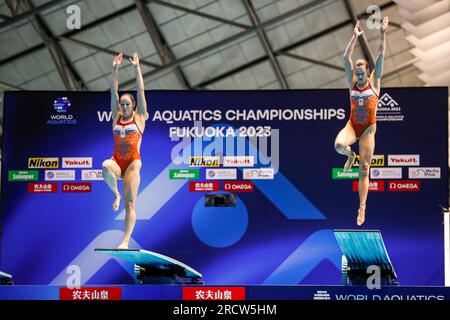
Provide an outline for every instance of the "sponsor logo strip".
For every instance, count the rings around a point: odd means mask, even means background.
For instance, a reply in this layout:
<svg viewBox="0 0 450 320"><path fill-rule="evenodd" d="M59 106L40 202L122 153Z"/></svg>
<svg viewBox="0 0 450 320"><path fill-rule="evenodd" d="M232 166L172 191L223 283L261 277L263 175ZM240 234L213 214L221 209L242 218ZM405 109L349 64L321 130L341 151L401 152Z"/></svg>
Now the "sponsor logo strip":
<svg viewBox="0 0 450 320"><path fill-rule="evenodd" d="M370 178L373 179L401 179L402 177L402 168L371 168L370 171Z"/></svg>
<svg viewBox="0 0 450 320"><path fill-rule="evenodd" d="M420 181L418 180L389 180L387 183L388 187L388 191L394 191L392 192L400 191L415 192L420 191Z"/></svg>
<svg viewBox="0 0 450 320"><path fill-rule="evenodd" d="M8 181L14 182L15 181L38 181L39 179L39 174L38 170L29 170L17 171L9 170L8 173Z"/></svg>
<svg viewBox="0 0 450 320"><path fill-rule="evenodd" d="M374 192L382 192L385 190L385 186L384 181L380 180L381 181L370 181L369 184L369 191ZM358 192L359 181L355 180L353 182L353 190L354 192Z"/></svg>
<svg viewBox="0 0 450 320"><path fill-rule="evenodd" d="M82 180L103 180L102 170L97 169L94 169L90 170L82 170Z"/></svg>
<svg viewBox="0 0 450 320"><path fill-rule="evenodd" d="M92 157L73 157L69 158L67 157L63 157L62 160L62 168L92 168Z"/></svg>
<svg viewBox="0 0 450 320"><path fill-rule="evenodd" d="M189 157L189 166L192 167L219 167L220 163L220 157L216 156L205 157L201 156L193 156Z"/></svg>
<svg viewBox="0 0 450 320"><path fill-rule="evenodd" d="M31 157L29 158L28 159L28 168L47 168L45 169L58 168L59 166L59 158L55 157L49 158L43 158Z"/></svg>
<svg viewBox="0 0 450 320"><path fill-rule="evenodd" d="M63 183L62 186L62 192L66 193L67 192L91 192L92 190L92 183Z"/></svg>
<svg viewBox="0 0 450 320"><path fill-rule="evenodd" d="M388 155L388 166L419 166L420 164L420 155Z"/></svg>
<svg viewBox="0 0 450 320"><path fill-rule="evenodd" d="M274 179L274 169L272 168L260 168L258 169L243 169L243 178L246 179L254 180L261 179Z"/></svg>
<svg viewBox="0 0 450 320"><path fill-rule="evenodd" d="M237 179L237 169L206 169L206 179L211 180L233 180Z"/></svg>
<svg viewBox="0 0 450 320"><path fill-rule="evenodd" d="M187 180L192 179L190 180L195 180L199 179L199 169L170 169L169 174L169 179L183 180Z"/></svg>
<svg viewBox="0 0 450 320"><path fill-rule="evenodd" d="M359 179L359 170L356 168L352 168L351 170L347 171L345 171L345 173L343 168L333 168L332 171L332 179Z"/></svg>
<svg viewBox="0 0 450 320"><path fill-rule="evenodd" d="M223 191L232 192L253 192L254 190L254 186L253 182L249 181L236 181L234 182L228 182L224 183L223 187Z"/></svg>
<svg viewBox="0 0 450 320"><path fill-rule="evenodd" d="M417 168L408 168L409 170L409 178L412 179L440 179L441 177L441 172L440 167L419 167Z"/></svg>
<svg viewBox="0 0 450 320"><path fill-rule="evenodd" d="M56 193L58 188L58 184L56 183L28 183L28 192L31 193Z"/></svg>
<svg viewBox="0 0 450 320"><path fill-rule="evenodd" d="M226 167L250 167L254 166L254 156L224 156L223 159L223 166Z"/></svg>
<svg viewBox="0 0 450 320"><path fill-rule="evenodd" d="M60 181L75 180L75 170L45 170L45 181Z"/></svg>
<svg viewBox="0 0 450 320"><path fill-rule="evenodd" d="M214 192L219 191L219 182L190 182L189 185L189 191L192 192Z"/></svg>

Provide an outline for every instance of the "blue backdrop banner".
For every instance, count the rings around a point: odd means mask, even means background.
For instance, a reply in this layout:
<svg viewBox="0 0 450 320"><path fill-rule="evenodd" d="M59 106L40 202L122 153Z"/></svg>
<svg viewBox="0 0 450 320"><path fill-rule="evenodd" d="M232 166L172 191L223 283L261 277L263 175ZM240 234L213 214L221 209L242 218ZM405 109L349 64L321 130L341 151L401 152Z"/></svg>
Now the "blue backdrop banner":
<svg viewBox="0 0 450 320"><path fill-rule="evenodd" d="M331 285L340 284L341 251L333 235L333 229L357 229L356 218L359 203L357 190L358 166L346 173L342 169L346 159L334 151L334 138L348 121L349 105L348 89L327 90L253 91L147 91L148 115L141 148L142 163L140 188L136 204L137 222L130 246L157 252L181 261L202 273L205 284L302 284ZM122 202L118 212L112 212L113 194L101 177L102 162L113 155L113 138L108 92L5 92L2 179L2 225L0 269L14 276L16 284L64 285L75 271L80 271L82 284L132 284L133 265L95 252L94 248L114 248L121 242L125 211ZM370 173L371 180L364 229L380 229L400 285L443 285L444 263L442 218L438 205L448 206L448 141L447 88L430 87L426 88L391 88L382 90L378 110L375 154ZM210 198L211 194L228 195L225 199L226 206L216 206L220 199Z"/></svg>

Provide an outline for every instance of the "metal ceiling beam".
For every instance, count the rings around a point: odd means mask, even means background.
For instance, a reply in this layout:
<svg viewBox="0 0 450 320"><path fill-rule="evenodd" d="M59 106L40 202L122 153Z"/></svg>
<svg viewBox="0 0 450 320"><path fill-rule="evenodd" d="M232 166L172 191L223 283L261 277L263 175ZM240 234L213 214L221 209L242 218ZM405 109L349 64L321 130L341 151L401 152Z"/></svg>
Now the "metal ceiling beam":
<svg viewBox="0 0 450 320"><path fill-rule="evenodd" d="M16 5L14 13L14 15L17 15L18 14L20 9L21 3L22 0L16 0Z"/></svg>
<svg viewBox="0 0 450 320"><path fill-rule="evenodd" d="M90 29L120 16L136 9L136 6L133 4L128 6L114 12L106 16L85 25L84 24L82 29L76 29L72 31L64 33L61 37L71 37L75 35L80 33L85 32ZM29 54L36 52L45 48L45 44L40 44L35 46L15 54L5 59L0 61L0 67L6 64L11 62L16 59L19 59ZM380 6L380 10L388 9L396 4L392 1ZM369 14L364 13L357 16L360 18L366 17Z"/></svg>
<svg viewBox="0 0 450 320"><path fill-rule="evenodd" d="M195 86L193 89L196 89L209 86L210 85L220 81L224 79L229 78L236 74L237 74L246 69L256 66L261 63L267 61L268 57L267 56L263 56L263 57L258 58L249 62L243 66L237 67L215 77L202 82Z"/></svg>
<svg viewBox="0 0 450 320"><path fill-rule="evenodd" d="M328 28L318 32L308 37L298 41L286 46L282 49L281 50L285 52L295 49L300 46L304 44L306 44L316 40L322 37L338 30L342 28L343 27L347 26L353 21L350 19L346 20Z"/></svg>
<svg viewBox="0 0 450 320"><path fill-rule="evenodd" d="M285 56L295 59L308 62L326 67L341 71L345 71L345 68L331 64L321 61L298 55L287 52L281 52L278 54Z"/></svg>
<svg viewBox="0 0 450 320"><path fill-rule="evenodd" d="M80 29L76 29L72 31L67 32L61 35L61 37L70 37L86 31L101 24L111 20L136 9L135 5L131 5L104 17L94 21L85 25ZM45 48L45 44L40 44L18 53L1 61L0 62L0 66L9 63L14 60L21 58L29 54L34 53Z"/></svg>
<svg viewBox="0 0 450 320"><path fill-rule="evenodd" d="M4 28L18 22L23 20L34 16L39 13L48 9L55 6L56 5L61 3L61 1L59 0L52 0L40 6L34 7L18 15L12 17L2 22L0 22L0 29Z"/></svg>
<svg viewBox="0 0 450 320"><path fill-rule="evenodd" d="M248 36L250 36L263 29L274 25L284 20L313 8L319 5L329 1L330 0L315 0L306 4L302 5L283 14L268 20L264 22L258 27L253 28L249 30L243 31L239 33L229 37L216 43L203 48L197 51L187 55L162 68L155 70L149 72L144 74L144 78L153 76L160 73L169 71L174 68L184 63L189 62L194 59L218 49L223 46L230 44ZM125 86L130 85L131 80L122 84Z"/></svg>
<svg viewBox="0 0 450 320"><path fill-rule="evenodd" d="M268 38L263 28L257 32L260 41L262 45L265 52L269 58L270 63L278 81L282 89L289 89L289 86L280 66L274 54ZM254 27L260 27L261 23L252 3L251 0L243 0L244 5Z"/></svg>
<svg viewBox="0 0 450 320"><path fill-rule="evenodd" d="M114 12L106 16L85 25L80 29L74 29L59 36L68 38L84 32L90 29L98 26L104 23L121 16L122 15L130 12L137 9L134 4ZM14 60L19 59L29 54L37 52L47 47L45 45L43 42L42 44L37 45L23 51L15 54L5 59L0 61L0 67L13 61Z"/></svg>
<svg viewBox="0 0 450 320"><path fill-rule="evenodd" d="M81 33L85 32L90 29L98 26L104 23L128 13L133 11L137 9L135 4L132 4L116 11L103 17L86 24L85 23L81 29L75 29L71 31L65 33L60 36L62 37L71 37ZM21 58L31 53L36 52L45 48L45 44L41 44L34 46L5 59L0 62L0 66L9 63L14 60ZM50 2L44 6L37 7L36 7L34 11L29 13L29 17L39 12L47 9L55 5L59 2L58 0ZM24 15L24 17L19 20L13 21L4 21L4 23L8 22L9 23L4 25L7 26L13 24L22 19L28 17ZM11 17L5 16L4 19L12 19ZM38 10L41 7L43 9ZM0 23L0 29L2 24Z"/></svg>
<svg viewBox="0 0 450 320"><path fill-rule="evenodd" d="M2 81L0 81L0 87L2 87L12 90L26 90L18 86Z"/></svg>
<svg viewBox="0 0 450 320"><path fill-rule="evenodd" d="M136 10L136 5L132 4L128 6L118 10L116 10L109 14L105 16L91 22L87 24L83 24L81 29L75 29L71 31L65 33L60 36L69 37L71 37L78 34L85 32L88 30L110 21L121 16Z"/></svg>
<svg viewBox="0 0 450 320"><path fill-rule="evenodd" d="M407 69L413 67L416 62L417 62L421 60L417 58L413 58L397 66L393 69L386 73L382 78L382 80L385 80L393 76L398 75L396 74Z"/></svg>
<svg viewBox="0 0 450 320"><path fill-rule="evenodd" d="M304 45L318 39L319 38L336 31L343 27L347 26L352 23L352 19L348 19L344 21L337 24L326 29L316 33L304 39L298 41L275 51L274 54L277 55L284 55L290 51L295 49L300 46ZM234 75L244 70L257 65L267 60L269 57L265 56L254 60L246 64L233 69L223 74L207 80L195 86L195 88L200 87L205 87L214 83L222 80L226 78ZM380 9L383 10L395 5L396 4L392 1L381 6L380 5ZM366 16L366 13L363 13L357 16L360 19Z"/></svg>
<svg viewBox="0 0 450 320"><path fill-rule="evenodd" d="M331 27L289 45L275 51L275 55L284 55L290 51L295 49L298 47L311 42L319 38L335 31L347 25L353 21L348 19ZM267 56L263 56L244 65L240 66L228 71L227 73L217 76L201 83L197 86L207 86L212 84L225 78L233 75L267 60L268 58Z"/></svg>
<svg viewBox="0 0 450 320"><path fill-rule="evenodd" d="M73 66L63 50L60 46L57 40L49 28L38 13L30 19L33 25L47 47L50 54L54 62L58 72L67 90L78 90L87 88L81 77ZM33 11L34 6L31 0L25 0L26 7Z"/></svg>
<svg viewBox="0 0 450 320"><path fill-rule="evenodd" d="M371 70L373 70L375 66L375 59L370 49L368 41L365 32L358 37L358 41L362 49L366 59L368 62ZM358 18L356 15L351 2L350 0L344 0L344 2L346 9L352 20L354 26L357 22Z"/></svg>
<svg viewBox="0 0 450 320"><path fill-rule="evenodd" d="M208 19L226 24L244 29L251 29L251 26L244 24L236 22L219 17L188 8L178 5L172 3L168 3L163 1L157 0L148 0L144 2L156 4L170 8L180 11L195 15Z"/></svg>
<svg viewBox="0 0 450 320"><path fill-rule="evenodd" d="M6 65L14 61L15 60L22 58L30 54L35 53L41 50L46 48L46 45L43 43L27 49L11 56L4 59L0 61L0 67L3 67L1 66Z"/></svg>
<svg viewBox="0 0 450 320"><path fill-rule="evenodd" d="M3 14L0 13L0 19L7 20L5 19L10 19L11 17L7 15Z"/></svg>
<svg viewBox="0 0 450 320"><path fill-rule="evenodd" d="M67 41L84 47L102 52L106 54L112 55L116 55L118 51L116 51L98 46L84 41L72 38L66 37L58 37L58 40ZM140 59L140 63L144 65L146 65L153 68L157 68L162 67L162 65ZM122 56L127 59L132 57L125 54Z"/></svg>
<svg viewBox="0 0 450 320"><path fill-rule="evenodd" d="M111 20L136 9L136 6L133 4L128 6L114 12L106 16L85 25L80 29L76 29L72 31L67 32L61 35L61 37L71 37L95 27ZM9 63L14 60L21 58L31 53L36 52L45 48L45 44L40 44L13 55L5 59L0 61L0 67L5 64ZM383 10L396 4L391 0L390 2L379 7ZM297 8L294 13L291 11L288 17L296 14L303 9ZM282 17L273 21L276 23L281 21L286 18L284 14ZM359 15L362 17L367 14L363 13L365 14ZM247 33L243 36L248 35Z"/></svg>
<svg viewBox="0 0 450 320"><path fill-rule="evenodd" d="M143 0L135 0L135 4L142 19L142 20L163 63L163 65L167 65L171 64L176 60L174 56L159 29L156 22L153 17L151 13L148 9ZM183 73L180 67L176 67L174 71L176 76L177 80L183 89L188 89L191 87L187 78Z"/></svg>
<svg viewBox="0 0 450 320"><path fill-rule="evenodd" d="M83 26L83 29L75 30L63 34L61 37L70 37L83 32L120 16L136 9L136 6L133 4ZM256 31L251 29L226 39L214 45L202 49L178 60L178 64L184 63L212 50L237 40L243 37L250 35ZM315 1L314 3L310 3L308 7L302 6L278 17L276 17L263 23L263 27L267 27L282 21L297 14L302 11L311 8L315 5L322 3L322 1ZM0 62L0 67L3 65L45 48L44 43L25 50L5 59ZM318 33L314 36L308 37L307 40L311 41L319 37L349 24L353 21L349 19L342 23ZM381 11L396 5L393 1L392 1L380 6ZM294 44L289 47L286 47L286 51L292 49L301 44ZM363 18L368 15L364 13L358 16L358 18ZM268 57L263 57L258 63L265 61ZM248 63L243 69L247 66L253 66L253 62ZM151 76L155 74L147 73L143 76ZM219 81L222 76L214 77ZM158 72L164 71L164 69L157 69ZM164 68L173 67L173 65L170 65ZM212 83L209 79L207 83ZM225 73L230 75L230 72ZM241 67L237 68L242 70Z"/></svg>

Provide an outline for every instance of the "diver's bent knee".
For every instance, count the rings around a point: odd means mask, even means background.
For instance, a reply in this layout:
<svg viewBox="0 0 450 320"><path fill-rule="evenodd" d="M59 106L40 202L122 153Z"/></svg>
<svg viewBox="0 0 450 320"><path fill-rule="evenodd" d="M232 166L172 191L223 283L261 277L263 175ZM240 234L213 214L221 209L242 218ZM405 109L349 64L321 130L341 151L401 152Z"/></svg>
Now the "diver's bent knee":
<svg viewBox="0 0 450 320"><path fill-rule="evenodd" d="M335 142L334 147L337 152L339 152L343 151L346 147L347 146L340 142Z"/></svg>
<svg viewBox="0 0 450 320"><path fill-rule="evenodd" d="M110 171L112 170L112 166L111 161L113 160L108 159L104 161L103 160L102 166L102 170L106 171Z"/></svg>
<svg viewBox="0 0 450 320"><path fill-rule="evenodd" d="M135 202L136 201L132 200L125 199L124 203L126 210L135 210Z"/></svg>
<svg viewBox="0 0 450 320"><path fill-rule="evenodd" d="M369 175L370 167L370 165L362 165L359 170L359 175L364 177Z"/></svg>
<svg viewBox="0 0 450 320"><path fill-rule="evenodd" d="M141 166L141 162L137 161L135 161L131 163L128 168L131 170L135 170L138 171L140 170L142 165Z"/></svg>

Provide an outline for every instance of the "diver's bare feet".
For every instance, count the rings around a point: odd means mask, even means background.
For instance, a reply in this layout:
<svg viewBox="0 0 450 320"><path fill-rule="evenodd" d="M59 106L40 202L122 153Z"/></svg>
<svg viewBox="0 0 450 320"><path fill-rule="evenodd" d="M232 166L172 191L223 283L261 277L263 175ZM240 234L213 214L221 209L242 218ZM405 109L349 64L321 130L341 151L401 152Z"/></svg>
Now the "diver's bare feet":
<svg viewBox="0 0 450 320"><path fill-rule="evenodd" d="M350 171L348 170L352 169L352 167L355 161L356 157L356 153L354 152L352 152L352 155L348 157L348 158L344 166L344 171Z"/></svg>
<svg viewBox="0 0 450 320"><path fill-rule="evenodd" d="M118 249L128 249L128 242L123 241L117 248Z"/></svg>
<svg viewBox="0 0 450 320"><path fill-rule="evenodd" d="M365 204L361 204L359 210L358 209L357 225L360 226L365 222Z"/></svg>
<svg viewBox="0 0 450 320"><path fill-rule="evenodd" d="M121 197L119 193L117 194L116 195L116 196L112 206L113 211L118 211L120 205L120 201Z"/></svg>

